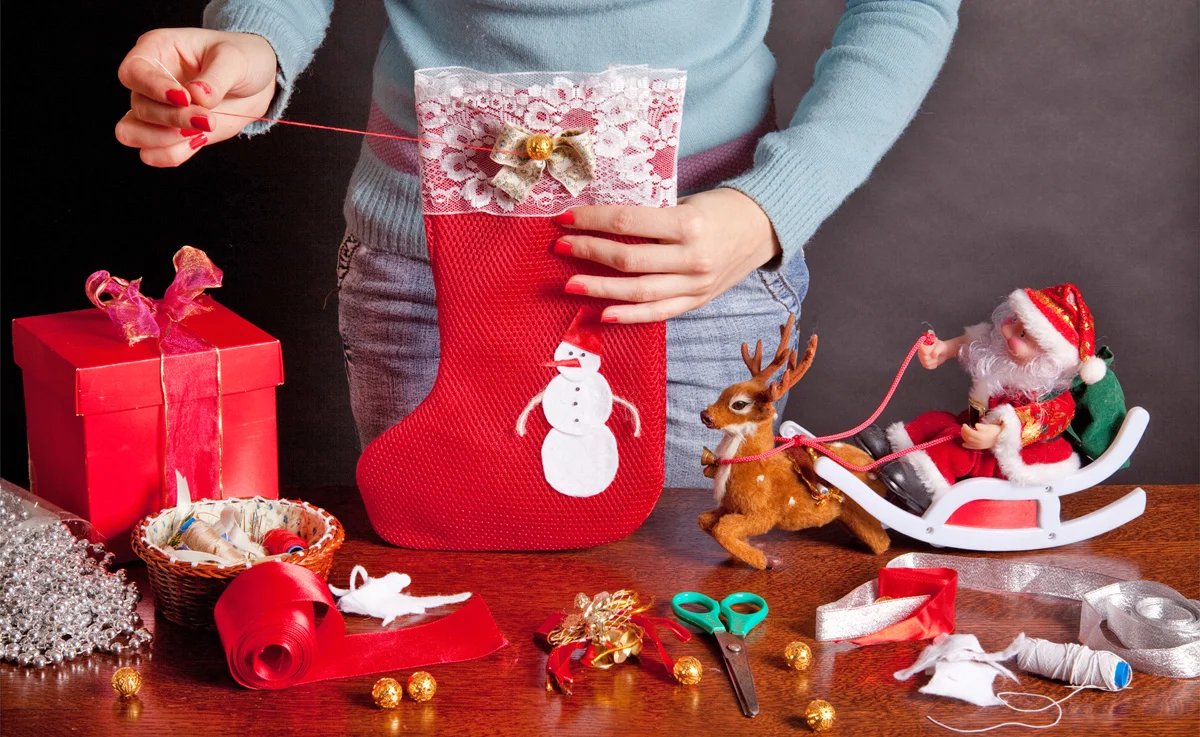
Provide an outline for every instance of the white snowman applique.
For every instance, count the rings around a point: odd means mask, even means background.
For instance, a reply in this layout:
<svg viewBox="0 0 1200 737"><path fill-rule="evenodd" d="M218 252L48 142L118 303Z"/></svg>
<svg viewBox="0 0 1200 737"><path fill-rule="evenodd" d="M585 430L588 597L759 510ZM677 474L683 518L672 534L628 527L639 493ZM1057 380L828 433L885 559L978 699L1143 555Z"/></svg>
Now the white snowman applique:
<svg viewBox="0 0 1200 737"><path fill-rule="evenodd" d="M608 382L599 372L602 350L600 312L584 305L580 309L554 353L554 360L543 364L559 371L542 392L531 399L517 420L516 431L519 436L525 436L527 419L536 405L541 402L544 414L551 427L542 445L542 461L546 480L557 492L574 497L590 497L604 491L612 482L617 472L619 461L616 439L607 425L615 401L629 409L634 422L634 437L639 437L641 429L640 415L632 403L613 394Z"/></svg>

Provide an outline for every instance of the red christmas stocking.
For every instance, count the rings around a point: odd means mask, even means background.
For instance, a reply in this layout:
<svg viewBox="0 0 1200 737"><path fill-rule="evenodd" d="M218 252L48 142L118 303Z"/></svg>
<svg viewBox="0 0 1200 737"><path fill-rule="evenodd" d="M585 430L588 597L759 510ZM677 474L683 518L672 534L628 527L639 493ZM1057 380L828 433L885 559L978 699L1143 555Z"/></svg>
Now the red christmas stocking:
<svg viewBox="0 0 1200 737"><path fill-rule="evenodd" d="M550 219L568 208L588 204L667 206L675 204L675 166L684 87L683 71L618 66L597 74L528 74L490 75L462 68L417 71L416 96L421 139L420 162L425 223L437 297L441 357L438 376L429 396L411 415L370 444L359 461L357 478L374 529L390 543L415 548L472 550L576 548L615 540L636 529L651 511L664 484L665 382L665 325L602 325L598 320L601 301L564 294L563 285L575 273L611 273L605 267L552 254L551 246L564 231Z"/></svg>

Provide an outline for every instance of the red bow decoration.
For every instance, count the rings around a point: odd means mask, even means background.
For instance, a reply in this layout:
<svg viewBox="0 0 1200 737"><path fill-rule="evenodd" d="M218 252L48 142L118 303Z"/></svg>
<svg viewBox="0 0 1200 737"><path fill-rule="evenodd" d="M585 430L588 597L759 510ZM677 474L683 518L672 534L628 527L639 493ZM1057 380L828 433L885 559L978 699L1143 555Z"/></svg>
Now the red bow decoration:
<svg viewBox="0 0 1200 737"><path fill-rule="evenodd" d="M570 614L559 613L547 618L536 634L552 648L547 661L547 691L556 686L566 694L572 693L567 685L573 682L570 664L574 654L583 648L582 665L605 669L641 653L645 642L653 643L669 676L673 670L673 662L656 630L660 626L667 628L682 642L691 640L691 632L672 619L646 616L651 604L639 606L636 592L622 590L611 594L603 592L590 599L584 593L576 596L576 610Z"/></svg>
<svg viewBox="0 0 1200 737"><path fill-rule="evenodd" d="M237 682L248 688L275 690L311 682L476 659L507 645L482 597L474 596L455 612L427 624L358 635L345 635L345 622L326 585L314 572L294 564L272 561L253 566L233 580L216 604L214 615L231 674Z"/></svg>
<svg viewBox="0 0 1200 737"><path fill-rule="evenodd" d="M160 344L181 331L171 331L171 326L181 322L194 313L212 309L195 301L206 289L221 287L223 272L215 266L203 251L189 246L184 246L172 257L176 275L161 301L155 302L141 293L141 278L129 281L113 276L106 270L96 271L88 277L85 286L88 297L96 307L104 310L131 346L143 340L155 338Z"/></svg>

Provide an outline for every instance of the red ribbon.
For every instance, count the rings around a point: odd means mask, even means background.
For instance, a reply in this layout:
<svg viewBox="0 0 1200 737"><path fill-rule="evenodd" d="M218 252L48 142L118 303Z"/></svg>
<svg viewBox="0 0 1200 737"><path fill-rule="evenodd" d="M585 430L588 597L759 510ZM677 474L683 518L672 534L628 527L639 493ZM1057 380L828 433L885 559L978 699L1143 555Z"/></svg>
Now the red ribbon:
<svg viewBox="0 0 1200 737"><path fill-rule="evenodd" d="M546 673L562 687L574 681L570 666L573 655L581 649L585 650L580 662L586 666L591 666L598 653L595 643L585 639L553 647L547 660ZM664 666L669 675L673 673L673 662L655 628L659 626L665 627L675 634L682 643L691 640L692 633L673 619L635 615L628 620L644 630L643 642L649 642L655 645ZM547 619L536 633L543 639L547 639L550 632L565 618L566 614L558 613Z"/></svg>
<svg viewBox="0 0 1200 737"><path fill-rule="evenodd" d="M958 577L957 570L946 568L882 568L879 573L879 596L895 599L919 596L930 596L929 600L907 618L874 633L851 641L858 646L903 641L917 641L930 639L940 634L953 632L955 627L955 607Z"/></svg>
<svg viewBox="0 0 1200 737"><path fill-rule="evenodd" d="M297 565L274 561L256 565L234 578L215 606L215 621L233 678L246 688L275 690L312 682L475 659L489 654L508 644L482 598L475 595L454 613L427 624L369 634L345 635L345 623L325 583L314 572Z"/></svg>
<svg viewBox="0 0 1200 737"><path fill-rule="evenodd" d="M221 286L223 274L201 250L185 245L172 259L177 274L160 301L156 302L141 293L141 278L129 282L102 269L90 275L85 284L88 299L107 314L130 346L151 338L160 353L165 427L161 507L173 507L177 500L175 471L179 471L190 483L193 498L222 497L221 458L220 354L218 349L185 327L182 322L193 314L212 309L196 300L207 289Z"/></svg>

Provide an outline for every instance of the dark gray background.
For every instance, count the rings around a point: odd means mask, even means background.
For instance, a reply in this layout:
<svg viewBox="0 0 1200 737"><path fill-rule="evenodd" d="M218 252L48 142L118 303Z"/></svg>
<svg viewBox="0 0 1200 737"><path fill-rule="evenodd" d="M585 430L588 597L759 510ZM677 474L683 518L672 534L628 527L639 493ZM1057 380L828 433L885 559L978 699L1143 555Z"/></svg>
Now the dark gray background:
<svg viewBox="0 0 1200 737"><path fill-rule="evenodd" d="M819 358L794 393L787 415L819 433L854 426L874 408L907 348L928 323L947 337L986 315L1013 288L1074 281L1090 305L1131 404L1147 406L1153 420L1131 468L1113 479L1125 483L1195 483L1200 480L1200 194L1198 148L1200 13L1195 0L1002 0L966 3L950 59L918 117L865 185L825 224L807 249L813 277L800 328L821 333ZM332 296L342 197L361 142L357 137L284 129L256 139L221 144L176 171L151 171L115 142L110 129L129 106L114 71L139 33L152 28L195 24L203 4L137 1L75 7L68 16L44 3L47 19L4 28L8 67L9 110L4 192L2 299L3 476L23 482L25 461L20 371L12 364L10 318L85 307L83 279L98 267L129 277L146 276L147 292L157 296L170 280L170 255L183 243L205 248L227 274L218 298L283 341L287 382L279 391L280 467L284 483L351 482L358 449L349 410ZM292 119L349 127L365 126L372 64L384 17L377 3L344 2L288 113ZM776 97L784 124L808 85L815 60L828 43L843 6L838 0L778 2L769 42L779 61ZM967 380L950 365L937 372L912 371L884 419L906 418L926 408L961 408ZM31 28L55 28L54 54Z"/></svg>

